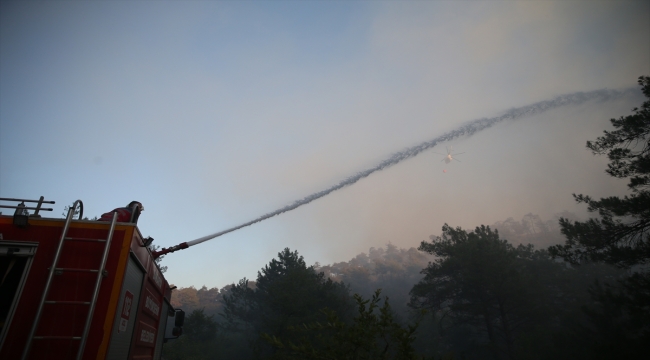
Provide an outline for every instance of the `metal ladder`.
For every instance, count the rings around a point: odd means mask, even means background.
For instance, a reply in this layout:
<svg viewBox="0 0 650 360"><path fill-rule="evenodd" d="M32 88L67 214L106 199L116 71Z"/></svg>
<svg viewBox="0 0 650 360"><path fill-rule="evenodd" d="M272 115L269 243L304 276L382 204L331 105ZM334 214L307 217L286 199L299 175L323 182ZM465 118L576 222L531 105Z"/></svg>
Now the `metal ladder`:
<svg viewBox="0 0 650 360"><path fill-rule="evenodd" d="M67 233L78 204L80 207L79 220L83 211L83 203L78 199L68 210L68 213L54 258L45 286L44 292L38 307L34 321L21 359L26 360L30 352L33 340L49 339L68 340L80 340L80 343L76 358L77 360L81 360L82 358L99 292L100 287L111 241L117 220L117 213L113 213L113 218L109 230L108 235L106 239L97 239L77 238L67 237ZM80 336L34 336L43 311L44 304L55 304L89 305L88 315L85 324L83 332ZM76 272L84 272L97 273L93 295L91 301L46 301L49 292L53 277L56 272L60 273L65 271ZM64 241L80 241L101 242L105 242L100 268L94 269L57 268L58 261L62 250Z"/></svg>

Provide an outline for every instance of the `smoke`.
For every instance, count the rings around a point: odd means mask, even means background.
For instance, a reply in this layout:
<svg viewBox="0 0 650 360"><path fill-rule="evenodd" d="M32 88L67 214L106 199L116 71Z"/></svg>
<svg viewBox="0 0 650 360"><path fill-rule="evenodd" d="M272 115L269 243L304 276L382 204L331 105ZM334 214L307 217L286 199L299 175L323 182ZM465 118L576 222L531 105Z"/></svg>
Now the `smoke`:
<svg viewBox="0 0 650 360"><path fill-rule="evenodd" d="M622 90L609 90L605 89L588 92L581 92L559 96L553 99L509 110L499 116L490 118L484 118L468 122L456 129L430 140L396 153L375 166L360 172L341 181L337 184L326 189L308 196L291 204L235 227L187 242L187 246L192 246L242 228L295 209L347 186L351 185L375 172L379 171L415 156L428 149L432 148L441 142L448 141L463 136L470 136L505 120L515 120L534 115L565 106L572 105L578 105L590 101L606 102L638 93L637 89L631 88Z"/></svg>

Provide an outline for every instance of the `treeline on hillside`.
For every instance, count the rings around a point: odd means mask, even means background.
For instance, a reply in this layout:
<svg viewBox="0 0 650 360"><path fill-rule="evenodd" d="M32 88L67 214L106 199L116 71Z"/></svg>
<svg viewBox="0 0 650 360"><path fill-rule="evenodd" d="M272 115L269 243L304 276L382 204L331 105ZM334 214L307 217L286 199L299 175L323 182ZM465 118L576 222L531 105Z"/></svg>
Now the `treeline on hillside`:
<svg viewBox="0 0 650 360"><path fill-rule="evenodd" d="M186 313L190 313L195 310L202 309L206 315L216 315L221 312L223 303L223 296L232 285L230 285L221 289L215 288L217 287L208 289L205 285L199 289L192 286L185 288L178 288L172 291L171 305L175 308L183 309Z"/></svg>
<svg viewBox="0 0 650 360"><path fill-rule="evenodd" d="M499 237L498 232L483 226L471 231L445 226L442 235L422 244L419 249L398 249L390 244L384 249L371 249L369 255L361 254L349 262L319 267L307 266L298 252L286 249L260 271L255 283L246 279L222 289L188 288L174 291L174 304L188 310L184 336L165 345L165 359L338 359L357 358L364 359L387 358L393 359L484 358L510 359L523 358L586 358L593 335L590 331L598 326L599 302L590 296L590 288L595 282L613 284L625 273L604 264L587 264L577 267L552 259L546 250L535 250L532 245L515 246ZM372 298L378 288L383 290L373 303ZM345 357L356 351L360 357ZM369 297L363 292L373 288ZM356 344L362 337L364 345ZM369 314L371 303L375 306Z"/></svg>
<svg viewBox="0 0 650 360"><path fill-rule="evenodd" d="M412 286L422 278L421 271L431 261L433 257L414 248L406 249L399 249L394 245L389 243L385 248L370 248L368 254L364 253L359 254L348 262L335 263L331 265L321 266L317 263L313 266L315 271L323 272L325 276L335 281L344 283L348 286L351 294L358 294L367 299L372 297L378 288L382 290L382 295L389 298L393 309L400 319L406 319L408 315L409 292Z"/></svg>
<svg viewBox="0 0 650 360"><path fill-rule="evenodd" d="M207 314L203 308L192 311L186 318L185 324L186 334L179 339L164 346L165 359L195 359L320 358L344 358L350 353L357 353L364 358L370 359L414 353L411 345L415 328L404 326L393 320L393 314L388 303L382 301L378 292L370 301L351 294L348 286L341 282L334 281L306 264L298 252L285 249L259 272L255 284L245 278L221 291L204 289L184 292L193 294L191 301L198 300L208 294L219 304L220 312L217 317Z"/></svg>
<svg viewBox="0 0 650 360"><path fill-rule="evenodd" d="M389 346L385 358L402 358L410 354L415 358L508 358L585 358L593 335L588 330L597 326L598 300L591 297L590 287L598 282L613 284L626 274L606 264L590 263L577 267L555 260L544 250L537 250L531 245L515 245L501 238L498 231L483 226L471 231L444 226L442 235L421 244L420 248L400 249L390 243L384 248L372 248L349 261L326 266L307 266L297 252L286 249L261 270L255 282L245 279L221 289L189 288L174 290L172 304L188 311L184 336L165 345L165 359L213 359L310 358L310 352L326 353L329 342L340 344L354 344L358 332L366 335L365 359L382 358L372 351ZM402 336L382 344L375 343L381 322ZM378 288L382 291L375 303L375 325L367 319L369 305L360 313L357 301L371 301ZM355 335L337 332L346 327L356 328ZM330 354L345 353L350 349L330 349ZM381 305L390 319L379 319ZM324 328L322 324L337 324L338 328ZM316 359L334 359L339 357L321 357L314 355Z"/></svg>
<svg viewBox="0 0 650 360"><path fill-rule="evenodd" d="M544 221L539 215L530 213L523 216L519 222L511 217L503 221L499 221L491 225L492 229L498 230L500 237L507 240L514 245L525 244L531 244L538 248L544 248L563 243L565 239L561 232L559 224L559 219L563 218L572 221L576 221L580 220L577 215L567 211L555 215L553 219Z"/></svg>
<svg viewBox="0 0 650 360"><path fill-rule="evenodd" d="M576 201L586 204L599 217L580 222L564 216L559 219L559 228L564 238L559 244L552 227L533 216L523 217L522 222L508 221L492 227L482 225L470 230L444 225L441 234L421 243L418 249L401 250L391 245L357 257L349 262L325 266L307 266L298 252L285 249L260 270L254 283L246 279L223 289L185 289L187 304L198 307L186 319L184 336L165 345L163 352L165 359L588 359L638 359L647 357L650 346L650 130L650 77L640 77L639 82L648 100L631 115L612 120L613 129L586 146L596 154L606 154L610 160L607 173L615 177L628 179L631 193L624 197L609 197L596 200L586 195L574 195ZM408 308L398 310L406 298L408 294ZM556 245L534 247L530 242ZM386 287L368 296L369 289ZM202 306L204 300L214 306Z"/></svg>
<svg viewBox="0 0 650 360"><path fill-rule="evenodd" d="M433 257L414 248L407 249L398 249L394 244L389 244L384 248L370 248L368 254L364 253L359 254L348 262L343 262L322 266L318 262L311 267L315 273L323 273L324 279L330 279L334 282L343 284L348 287L351 294L358 294L367 299L371 298L377 289L382 289L382 294L390 298L394 308L399 307L400 316L406 315L410 288L422 278L421 271ZM204 286L199 289L194 287L180 288L173 291L171 303L174 307L183 309L188 313L201 308L206 315L217 315L223 312L225 302L223 297L230 294L236 285L232 284L220 288L208 288ZM257 285L256 281L248 280L247 286L254 290Z"/></svg>
<svg viewBox="0 0 650 360"><path fill-rule="evenodd" d="M377 289L382 289L382 295L389 297L393 309L402 320L408 317L411 287L423 278L422 271L435 256L414 248L401 249L390 243L383 248L371 247L367 253L360 253L349 261L325 265L316 262L313 267L316 272L323 272L326 277L338 282L342 282L348 285L352 294L358 294L367 299L371 298ZM577 220L577 216L567 211L556 215L555 219L546 221L534 214L527 214L518 221L511 218L494 223L491 228L499 231L500 237L516 245L529 243L541 248L561 243L563 238L558 223L560 217ZM228 294L234 283L220 288L208 288L204 286L198 289L193 287L174 289L171 302L174 307L183 309L189 313L197 309L203 309L205 314L217 316L223 309L223 295ZM255 281L249 280L248 286L255 289Z"/></svg>

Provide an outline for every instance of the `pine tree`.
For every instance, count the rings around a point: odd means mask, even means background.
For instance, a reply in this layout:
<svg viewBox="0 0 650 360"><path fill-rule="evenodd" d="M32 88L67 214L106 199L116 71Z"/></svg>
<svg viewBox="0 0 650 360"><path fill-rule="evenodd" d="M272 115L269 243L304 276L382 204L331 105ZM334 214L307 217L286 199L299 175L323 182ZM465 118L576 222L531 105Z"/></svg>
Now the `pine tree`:
<svg viewBox="0 0 650 360"><path fill-rule="evenodd" d="M628 186L632 193L622 198L615 196L595 200L586 195L574 195L576 201L587 204L589 212L598 212L600 219L592 218L585 222L572 222L568 219L560 218L560 225L567 240L565 244L551 247L549 251L553 254L575 264L585 261L603 261L625 269L637 265L647 264L650 260L650 90L650 76L640 76L638 81L647 100L638 108L633 108L633 114L610 120L616 130L606 132L594 142L588 140L587 147L595 154L606 154L610 160L606 173L618 178L629 178Z"/></svg>
<svg viewBox="0 0 650 360"><path fill-rule="evenodd" d="M572 222L564 218L560 219L560 225L567 240L565 244L549 248L550 253L574 264L579 264L592 261L608 263L630 271L632 275L613 284L596 285L591 288L591 295L595 305L584 308L592 324L577 335L589 346L583 351L585 358L593 359L628 358L641 358L650 351L650 273L647 266L650 260L650 76L641 76L638 81L647 100L630 115L611 120L615 131L607 131L594 142L588 141L586 146L596 154L606 154L610 160L606 173L618 178L629 178L630 194L622 198L614 196L595 200L585 195L574 195L576 200L587 204L590 212L598 212L600 219L590 219L585 222Z"/></svg>

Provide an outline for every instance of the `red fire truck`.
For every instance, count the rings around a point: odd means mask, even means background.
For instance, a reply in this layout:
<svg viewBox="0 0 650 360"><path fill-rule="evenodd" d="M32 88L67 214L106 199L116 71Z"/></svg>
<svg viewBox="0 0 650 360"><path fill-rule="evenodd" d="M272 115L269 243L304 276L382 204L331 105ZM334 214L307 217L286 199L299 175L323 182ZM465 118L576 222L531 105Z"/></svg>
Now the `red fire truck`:
<svg viewBox="0 0 650 360"><path fill-rule="evenodd" d="M135 224L118 222L115 214L111 222L82 220L83 204L78 199L70 209L66 219L46 218L39 215L40 211L48 210L41 205L55 203L41 198L37 200L0 198L11 203L0 207L12 209L13 215L0 215L0 359L116 359L160 359L165 337L178 337L185 313L173 309L170 304L171 289L158 267L148 246L152 239L143 237ZM76 213L79 220L72 220Z"/></svg>

